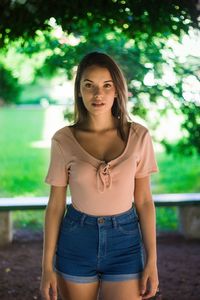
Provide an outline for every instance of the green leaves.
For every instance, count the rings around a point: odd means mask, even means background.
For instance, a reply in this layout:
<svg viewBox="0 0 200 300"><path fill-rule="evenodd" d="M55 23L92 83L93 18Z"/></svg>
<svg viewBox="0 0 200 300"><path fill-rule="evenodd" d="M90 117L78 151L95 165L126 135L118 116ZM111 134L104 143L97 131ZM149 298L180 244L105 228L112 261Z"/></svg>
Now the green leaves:
<svg viewBox="0 0 200 300"><path fill-rule="evenodd" d="M12 74L9 70L5 69L3 65L0 64L0 79L1 77L0 84L0 103L1 101L3 105L4 102L12 103L13 102L18 102L18 98L21 90L21 88L18 83L18 81Z"/></svg>
<svg viewBox="0 0 200 300"><path fill-rule="evenodd" d="M0 28L1 36L0 40L2 45L6 45L8 40L12 40L21 36L26 39L35 36L38 29L43 30L50 30L49 19L54 17L56 21L63 29L69 33L83 34L81 25L82 21L86 22L88 30L92 30L95 23L100 24L101 28L106 28L112 31L116 31L117 29L126 34L128 38L138 39L141 33L146 33L150 38L154 36L163 36L167 37L172 33L178 36L183 32L188 32L189 26L198 27L198 13L195 1L184 1L178 0L174 1L146 0L140 0L136 1L128 0L119 1L109 0L105 1L99 0L94 1L64 0L57 1L53 0L13 1L9 0L5 0L0 2Z"/></svg>

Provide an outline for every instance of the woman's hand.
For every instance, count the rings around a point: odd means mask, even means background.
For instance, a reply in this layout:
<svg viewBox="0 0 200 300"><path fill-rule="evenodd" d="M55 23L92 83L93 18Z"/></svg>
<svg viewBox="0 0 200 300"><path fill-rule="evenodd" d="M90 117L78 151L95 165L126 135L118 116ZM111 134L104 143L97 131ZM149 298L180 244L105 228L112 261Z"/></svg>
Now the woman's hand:
<svg viewBox="0 0 200 300"><path fill-rule="evenodd" d="M159 285L158 276L157 267L155 263L148 263L148 261L143 271L141 280L140 281L140 294L142 295L142 299L147 299L152 297L155 296L156 293L158 289L158 283Z"/></svg>
<svg viewBox="0 0 200 300"><path fill-rule="evenodd" d="M44 300L57 300L57 282L56 273L52 271L47 271L49 272L44 272L43 271L41 280L40 289L41 293Z"/></svg>

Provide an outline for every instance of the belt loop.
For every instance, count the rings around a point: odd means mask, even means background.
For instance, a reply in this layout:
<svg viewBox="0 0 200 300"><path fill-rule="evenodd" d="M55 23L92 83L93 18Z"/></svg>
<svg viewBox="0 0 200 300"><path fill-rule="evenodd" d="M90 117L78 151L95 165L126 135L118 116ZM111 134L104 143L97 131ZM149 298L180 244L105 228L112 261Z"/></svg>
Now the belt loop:
<svg viewBox="0 0 200 300"><path fill-rule="evenodd" d="M81 225L82 227L84 222L84 221L86 217L86 215L84 213L81 218L81 223L80 221Z"/></svg>
<svg viewBox="0 0 200 300"><path fill-rule="evenodd" d="M112 221L114 229L115 228L117 228L117 222L115 217L112 217Z"/></svg>

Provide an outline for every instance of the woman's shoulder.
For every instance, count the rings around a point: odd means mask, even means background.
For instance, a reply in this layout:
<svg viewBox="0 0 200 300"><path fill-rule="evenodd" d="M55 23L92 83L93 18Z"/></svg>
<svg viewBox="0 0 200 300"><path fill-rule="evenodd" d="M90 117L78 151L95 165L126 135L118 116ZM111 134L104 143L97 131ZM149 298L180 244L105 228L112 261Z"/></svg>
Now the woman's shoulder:
<svg viewBox="0 0 200 300"><path fill-rule="evenodd" d="M62 142L62 140L66 140L66 138L70 136L70 132L68 131L70 131L69 127L71 126L65 126L59 129L53 134L52 139L53 139L59 142Z"/></svg>
<svg viewBox="0 0 200 300"><path fill-rule="evenodd" d="M148 128L140 123L133 121L131 122L133 123L131 123L133 131L140 135L146 134L148 132Z"/></svg>

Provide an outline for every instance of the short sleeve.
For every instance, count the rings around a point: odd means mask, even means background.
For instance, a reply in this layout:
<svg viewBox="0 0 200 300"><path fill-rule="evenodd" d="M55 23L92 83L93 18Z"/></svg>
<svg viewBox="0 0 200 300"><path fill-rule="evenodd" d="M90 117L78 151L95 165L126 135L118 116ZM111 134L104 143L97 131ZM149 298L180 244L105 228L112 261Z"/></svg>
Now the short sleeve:
<svg viewBox="0 0 200 300"><path fill-rule="evenodd" d="M156 160L153 146L152 139L150 135L148 130L147 130L141 140L141 142L139 154L139 160L138 160L136 169L135 178L141 178L147 176L151 173L159 172L159 171Z"/></svg>
<svg viewBox="0 0 200 300"><path fill-rule="evenodd" d="M67 183L68 177L66 165L63 155L62 150L60 144L56 140L52 138L51 143L51 151L49 168L45 179L45 182L54 186L67 186Z"/></svg>

